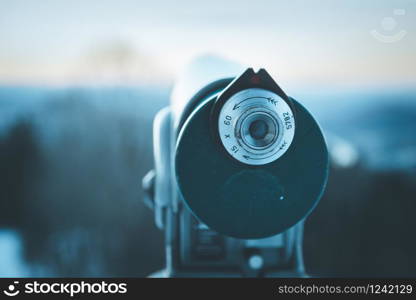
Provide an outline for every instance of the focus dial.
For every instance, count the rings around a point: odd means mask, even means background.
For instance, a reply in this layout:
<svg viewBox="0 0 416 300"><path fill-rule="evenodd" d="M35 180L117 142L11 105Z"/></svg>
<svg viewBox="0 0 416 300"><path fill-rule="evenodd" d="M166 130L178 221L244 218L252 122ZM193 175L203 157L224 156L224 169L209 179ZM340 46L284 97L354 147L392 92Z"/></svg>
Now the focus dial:
<svg viewBox="0 0 416 300"><path fill-rule="evenodd" d="M295 122L292 111L288 104L276 94L268 90L257 88L250 88L239 92L235 94L226 101L220 110L218 122L218 128L221 141L227 152L235 159L243 163L250 165L262 165L273 162L283 155L288 149L293 140L295 128Z"/></svg>

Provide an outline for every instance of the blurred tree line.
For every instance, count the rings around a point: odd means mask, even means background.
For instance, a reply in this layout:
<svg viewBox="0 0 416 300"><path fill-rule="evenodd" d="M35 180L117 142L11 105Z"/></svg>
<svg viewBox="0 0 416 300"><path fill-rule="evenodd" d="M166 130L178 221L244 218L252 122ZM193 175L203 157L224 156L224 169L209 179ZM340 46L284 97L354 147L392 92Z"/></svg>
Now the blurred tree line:
<svg viewBox="0 0 416 300"><path fill-rule="evenodd" d="M105 90L98 93L85 90L49 95L39 111L16 120L0 139L0 228L11 228L22 234L24 257L35 276L144 276L164 266L163 234L154 226L152 213L142 203L141 179L153 165L152 146L152 121L156 111L168 103L168 91L152 92L118 89L110 91ZM382 171L367 170L361 163L347 168L332 167L328 188L323 199L306 223L304 247L307 270L310 274L322 276L414 276L416 267L416 243L414 238L416 202L416 172Z"/></svg>

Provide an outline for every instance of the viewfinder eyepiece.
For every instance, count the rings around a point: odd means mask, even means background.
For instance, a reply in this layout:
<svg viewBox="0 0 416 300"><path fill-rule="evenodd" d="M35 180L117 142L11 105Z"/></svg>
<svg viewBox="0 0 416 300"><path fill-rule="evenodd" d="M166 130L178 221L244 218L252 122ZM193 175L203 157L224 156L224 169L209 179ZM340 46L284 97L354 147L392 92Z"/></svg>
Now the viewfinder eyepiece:
<svg viewBox="0 0 416 300"><path fill-rule="evenodd" d="M219 114L218 125L218 131L222 144L228 153L235 159L243 163L251 165L263 165L275 161L285 153L292 142L295 128L295 122L291 108L283 99L273 92L264 89L256 88L249 88L236 93L227 100L222 107Z"/></svg>

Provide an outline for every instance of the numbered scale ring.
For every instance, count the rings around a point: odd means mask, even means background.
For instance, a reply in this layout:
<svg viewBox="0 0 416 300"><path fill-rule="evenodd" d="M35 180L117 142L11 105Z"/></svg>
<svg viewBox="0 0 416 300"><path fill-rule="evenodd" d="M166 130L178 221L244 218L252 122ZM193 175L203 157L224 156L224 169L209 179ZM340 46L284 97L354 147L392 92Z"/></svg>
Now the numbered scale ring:
<svg viewBox="0 0 416 300"><path fill-rule="evenodd" d="M267 90L256 88L252 88L238 92L225 102L220 112L218 122L218 128L221 141L226 150L232 157L241 162L250 165L262 165L270 163L276 160L280 157L287 151L293 140L295 129L295 123L292 111L287 103L276 94Z"/></svg>

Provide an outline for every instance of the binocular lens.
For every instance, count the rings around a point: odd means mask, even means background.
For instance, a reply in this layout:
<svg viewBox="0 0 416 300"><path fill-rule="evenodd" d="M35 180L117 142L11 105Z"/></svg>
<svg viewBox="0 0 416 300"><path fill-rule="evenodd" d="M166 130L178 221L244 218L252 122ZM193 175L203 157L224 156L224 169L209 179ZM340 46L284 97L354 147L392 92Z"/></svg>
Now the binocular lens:
<svg viewBox="0 0 416 300"><path fill-rule="evenodd" d="M261 140L265 138L268 132L268 128L267 122L266 122L262 120L256 120L252 122L249 127L249 132L251 137L256 140Z"/></svg>
<svg viewBox="0 0 416 300"><path fill-rule="evenodd" d="M246 145L254 150L264 149L270 146L277 139L278 133L278 125L277 121L273 118L271 114L264 112L256 112L251 114L244 119L242 123L241 134L242 140Z"/></svg>

